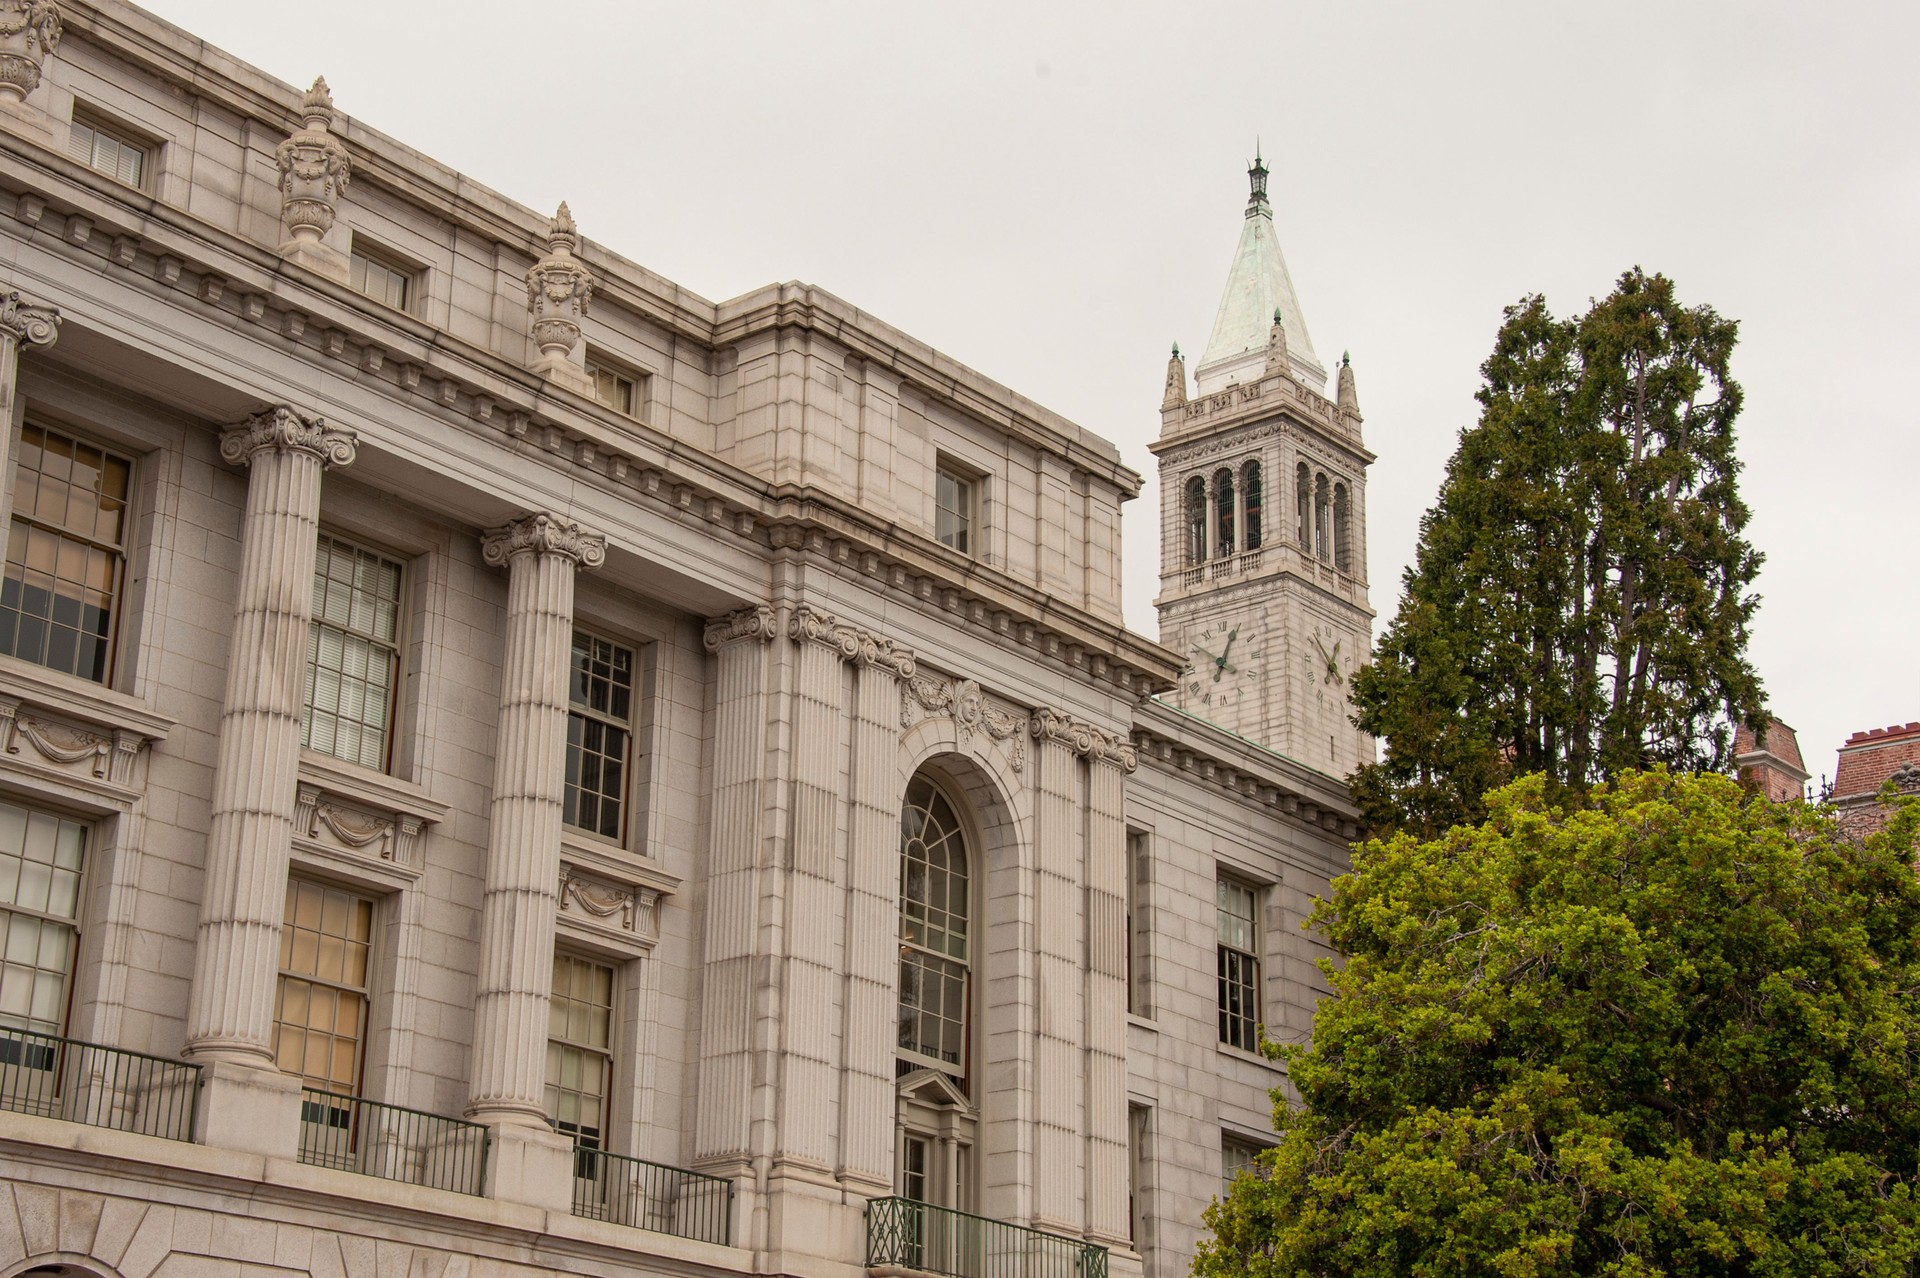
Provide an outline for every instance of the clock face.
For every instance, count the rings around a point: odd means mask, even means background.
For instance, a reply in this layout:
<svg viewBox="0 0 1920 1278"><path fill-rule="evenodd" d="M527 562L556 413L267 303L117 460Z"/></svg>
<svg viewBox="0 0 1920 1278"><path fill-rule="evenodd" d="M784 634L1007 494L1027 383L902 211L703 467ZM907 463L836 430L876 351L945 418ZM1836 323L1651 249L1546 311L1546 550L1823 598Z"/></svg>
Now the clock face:
<svg viewBox="0 0 1920 1278"><path fill-rule="evenodd" d="M1188 704L1209 708L1231 706L1258 687L1265 667L1265 653L1253 635L1251 626L1243 622L1220 622L1203 630L1187 645L1188 664L1181 677Z"/></svg>
<svg viewBox="0 0 1920 1278"><path fill-rule="evenodd" d="M1346 641L1331 625L1323 622L1316 622L1309 631L1310 647L1304 658L1310 686L1316 686L1324 697L1328 688L1341 690L1337 695L1343 695L1347 674L1353 667L1353 654L1346 651Z"/></svg>

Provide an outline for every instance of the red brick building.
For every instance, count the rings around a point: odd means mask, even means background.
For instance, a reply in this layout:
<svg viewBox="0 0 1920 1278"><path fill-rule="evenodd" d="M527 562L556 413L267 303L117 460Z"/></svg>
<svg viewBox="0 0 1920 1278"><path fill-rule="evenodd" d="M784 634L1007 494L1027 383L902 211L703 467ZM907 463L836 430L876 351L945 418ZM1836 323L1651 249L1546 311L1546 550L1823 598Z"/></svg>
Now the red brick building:
<svg viewBox="0 0 1920 1278"><path fill-rule="evenodd" d="M1890 780L1901 793L1920 794L1920 721L1901 725L1855 732L1840 749L1835 778L1828 795L1848 829L1864 833L1877 827L1885 818L1885 807L1877 800L1882 789Z"/></svg>

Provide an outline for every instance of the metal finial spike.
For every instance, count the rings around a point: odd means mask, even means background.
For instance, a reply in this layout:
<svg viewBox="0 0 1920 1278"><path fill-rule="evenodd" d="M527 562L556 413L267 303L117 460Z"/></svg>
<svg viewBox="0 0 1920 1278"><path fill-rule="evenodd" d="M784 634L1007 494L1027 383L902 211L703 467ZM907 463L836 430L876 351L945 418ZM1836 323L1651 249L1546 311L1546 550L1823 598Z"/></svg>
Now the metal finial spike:
<svg viewBox="0 0 1920 1278"><path fill-rule="evenodd" d="M1343 350L1341 362L1342 366L1348 366L1350 362L1349 356L1349 352Z"/></svg>
<svg viewBox="0 0 1920 1278"><path fill-rule="evenodd" d="M1172 357L1177 359L1180 355L1180 349L1177 341L1172 343Z"/></svg>

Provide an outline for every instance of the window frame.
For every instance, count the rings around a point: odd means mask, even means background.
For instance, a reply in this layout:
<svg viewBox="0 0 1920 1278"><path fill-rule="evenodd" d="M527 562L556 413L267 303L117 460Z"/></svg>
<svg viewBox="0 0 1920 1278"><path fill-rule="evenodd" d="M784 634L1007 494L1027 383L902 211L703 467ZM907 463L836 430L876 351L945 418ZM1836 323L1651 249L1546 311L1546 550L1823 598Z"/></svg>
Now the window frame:
<svg viewBox="0 0 1920 1278"><path fill-rule="evenodd" d="M935 542L968 558L983 559L980 544L983 525L985 474L940 452L936 455L933 493L933 532ZM944 486L949 484L959 491L960 506L944 505ZM957 522L953 537L942 533L943 518L950 518ZM956 545L954 536L965 543Z"/></svg>
<svg viewBox="0 0 1920 1278"><path fill-rule="evenodd" d="M287 877L288 912L283 913L281 955L277 968L271 1046L277 1067L301 1081L301 1086L363 1101L367 1083L369 1048L375 1028L374 999L381 983L379 952L385 901L363 886L292 871ZM350 1088L342 1091L329 1076L324 1086L303 1068L297 1072L279 1065L282 1027L295 1024L284 1019L285 982L290 978L312 985L355 994L360 997L359 1021ZM323 921L327 893L344 895L351 905L366 904L365 969L360 987L292 969L289 964L296 941L291 909L302 886L321 892ZM304 1033L316 1028L309 1023L296 1026ZM303 1107L302 1125L309 1124Z"/></svg>
<svg viewBox="0 0 1920 1278"><path fill-rule="evenodd" d="M611 1152L616 1128L615 1102L618 1091L623 962L560 944L553 952L554 980L550 995L547 1042L548 1066L544 1083L547 1116L556 1133L572 1136L579 1153L575 1160L575 1178L598 1181L601 1160L594 1156ZM604 1047L554 1034L553 1005L561 1000L558 978L561 963L599 969L607 974L605 1005L594 1005L604 1016ZM572 1051L596 1057L602 1062L599 1125L589 1144L581 1140L583 1125L562 1121L552 1095L560 1090L585 1095L579 1088L561 1088L552 1077L553 1052L557 1046L563 1052Z"/></svg>
<svg viewBox="0 0 1920 1278"><path fill-rule="evenodd" d="M562 829L602 844L611 844L625 850L631 846L636 825L637 792L641 738L639 718L644 687L643 645L576 621L571 630L569 653L568 722L562 796ZM598 803L611 799L619 805L617 833L609 835L597 827L579 823L568 816L580 814L576 794L585 792L578 779L584 771L575 761L583 757L586 732L582 729L580 746L575 741L575 722L598 724L604 729L625 732L626 751L622 764L624 772L617 796L603 790L595 792ZM616 654L624 652L628 659L627 714L623 722L609 711L600 711L575 696L580 671L575 658L581 639L607 645Z"/></svg>
<svg viewBox="0 0 1920 1278"><path fill-rule="evenodd" d="M357 555L366 555L396 568L394 593L391 602L394 620L391 640L383 640L347 625L338 625L323 619L316 600L311 600L307 664L302 699L301 748L349 766L385 775L392 775L400 731L400 712L406 669L405 655L409 642L409 590L412 567L410 557L390 550L377 543L342 534L324 523L316 536L314 589L318 591L322 556L330 542ZM359 755L351 757L313 744L311 734L316 711L314 700L318 674L316 636L323 627L339 630L349 641L357 639L373 647L387 648L390 661L384 736L378 764L365 763ZM349 720L335 711L335 720L357 723L362 732L368 727L363 721ZM348 591L358 590L357 582L345 584Z"/></svg>
<svg viewBox="0 0 1920 1278"><path fill-rule="evenodd" d="M356 230L350 235L348 286L356 293L388 308L404 314L418 315L422 299L426 268ZM364 279L366 267L377 266L402 282L402 298L398 304L369 290Z"/></svg>
<svg viewBox="0 0 1920 1278"><path fill-rule="evenodd" d="M592 387L590 397L610 411L636 421L644 420L649 375L630 364L611 355L601 346L589 342L583 352L583 368ZM599 393L598 374L604 374L626 385L628 403L623 407L604 398Z"/></svg>
<svg viewBox="0 0 1920 1278"><path fill-rule="evenodd" d="M35 1016L30 1000L26 1014L5 1014L2 1019L24 1024L0 1024L0 1043L21 1042L12 1061L0 1055L0 1068L40 1068L27 1065L25 1043L9 1035L68 1038L78 994L81 950L89 931L87 917L93 865L100 854L100 821L44 802L41 795L0 792L0 806L15 808L25 814L21 863L25 866L25 838L35 816L54 821L56 845L61 827L76 827L80 837L79 866L72 873L72 912L65 918L49 909L29 908L14 900L0 905L0 958L0 981L6 968L20 966L4 960L12 918L31 918L38 926L64 929L67 939L64 973L54 1030L39 1028L48 1018ZM50 898L55 874L62 869L56 861L47 863ZM47 971L39 966L36 957L33 973ZM17 899L20 875L11 894Z"/></svg>
<svg viewBox="0 0 1920 1278"><path fill-rule="evenodd" d="M154 191L163 145L162 141L100 109L92 103L76 98L69 119L69 136L66 151L68 158L131 189L150 194ZM103 137L122 148L137 152L141 158L139 178L131 182L94 162L93 156L97 153L97 139ZM87 130L96 140L85 159L75 154L81 129Z"/></svg>
<svg viewBox="0 0 1920 1278"><path fill-rule="evenodd" d="M1219 1196L1223 1201L1240 1177L1244 1175L1261 1176L1261 1170L1257 1162L1258 1156L1271 1146L1229 1129L1222 1129L1220 1134L1221 1192ZM1227 1173L1230 1151L1246 1154L1246 1158L1236 1163L1234 1174L1230 1177Z"/></svg>
<svg viewBox="0 0 1920 1278"><path fill-rule="evenodd" d="M894 1054L898 1068L931 1070L955 1080L962 1090L971 1095L976 1051L974 1039L980 1028L975 1006L979 984L977 915L984 882L979 872L976 835L964 815L965 808L934 775L923 771L915 774L901 794L902 832L896 851L899 873L896 899L897 941L900 954L896 967ZM949 952L907 937L908 924L908 856L904 816L916 786L927 785L930 795L927 810L931 813L933 799L943 803L953 818L953 830L941 841L956 840L966 860L966 909L961 917L967 930L959 938L966 957L957 959ZM910 954L961 969L959 1061L953 1061L900 1044L899 1019L907 1009L905 972ZM924 1017L927 1007L916 1004L913 1011Z"/></svg>
<svg viewBox="0 0 1920 1278"><path fill-rule="evenodd" d="M107 625L98 677L52 664L40 656L23 655L18 648L18 629L4 654L63 676L104 688L113 688L117 679L128 592L128 563L134 547L134 509L142 478L138 456L118 451L90 435L59 425L51 425L37 415L24 421L13 437L12 472L3 478L11 484L6 549L0 564L0 581L11 575L13 530L17 525L40 530L63 545L71 543L109 555L113 561ZM101 455L103 473L108 459L125 464L126 483L120 509L120 538L116 546L63 523L57 525L21 511L20 500L23 488L20 482L27 432L40 432L40 453L44 458L46 436L52 435L76 447L93 449ZM39 620L50 632L54 616L50 606L48 614ZM22 590L29 560L21 559ZM43 646L50 646L51 635L43 637ZM61 556L56 545L56 571ZM75 628L76 637L86 633ZM26 617L23 608L16 615Z"/></svg>
<svg viewBox="0 0 1920 1278"><path fill-rule="evenodd" d="M1257 1052L1264 1005L1261 953L1261 889L1256 885L1223 871L1216 876L1216 955L1218 1040L1221 1045L1238 1051ZM1249 910L1243 920L1247 928L1247 946L1231 945L1224 926L1228 917L1228 894L1234 892L1244 893Z"/></svg>

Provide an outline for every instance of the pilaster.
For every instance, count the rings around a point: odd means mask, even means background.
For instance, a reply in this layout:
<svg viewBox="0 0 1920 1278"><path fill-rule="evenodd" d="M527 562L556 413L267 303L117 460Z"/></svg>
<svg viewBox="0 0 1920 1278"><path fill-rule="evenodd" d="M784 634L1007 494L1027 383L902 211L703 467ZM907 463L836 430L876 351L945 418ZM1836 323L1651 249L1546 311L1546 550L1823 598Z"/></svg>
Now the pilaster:
<svg viewBox="0 0 1920 1278"><path fill-rule="evenodd" d="M890 1193L893 1181L895 1089L894 1052L897 1018L900 852L899 720L900 681L913 678L917 661L912 651L862 634L855 661L845 925L846 995L843 1011L844 1054L841 1075L841 1138L839 1176L851 1190L870 1195Z"/></svg>
<svg viewBox="0 0 1920 1278"><path fill-rule="evenodd" d="M605 562L605 538L551 514L532 514L486 534L481 545L486 564L508 568L508 606L481 927L481 953L474 1028L474 1062L469 1117L494 1126L544 1129L546 1050L560 856L575 574Z"/></svg>
<svg viewBox="0 0 1920 1278"><path fill-rule="evenodd" d="M702 643L716 657L713 798L706 895L706 949L695 1157L698 1163L718 1171L743 1171L750 1155L749 1142L753 1020L755 1012L754 961L761 848L766 836L764 799L768 709L768 645L776 630L773 609L760 604L708 621Z"/></svg>
<svg viewBox="0 0 1920 1278"><path fill-rule="evenodd" d="M261 412L221 436L223 459L250 467L222 723L214 771L210 821L187 1031L187 1050L197 1060L274 1069L271 1040L279 949L296 793L302 707L322 473L353 462L357 437L283 406Z"/></svg>
<svg viewBox="0 0 1920 1278"><path fill-rule="evenodd" d="M1127 964L1125 782L1138 765L1134 747L1123 739L1103 735L1090 739L1085 874L1086 885L1087 941L1085 977L1086 1232L1089 1239L1119 1247L1130 1247L1126 1057Z"/></svg>
<svg viewBox="0 0 1920 1278"><path fill-rule="evenodd" d="M1038 1024L1034 1049L1033 1226L1055 1232L1080 1233L1084 1226L1082 1031L1082 963L1084 924L1079 865L1084 841L1079 816L1082 765L1079 746L1085 727L1061 712L1042 708L1031 719L1035 866L1035 897L1038 1003L1044 1010Z"/></svg>
<svg viewBox="0 0 1920 1278"><path fill-rule="evenodd" d="M26 349L51 347L57 339L61 317L57 308L27 301L16 291L0 295L0 531L10 527L13 492L13 447L20 427L18 391L20 357Z"/></svg>

